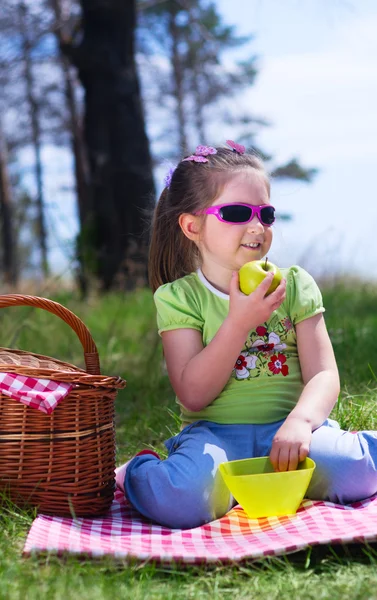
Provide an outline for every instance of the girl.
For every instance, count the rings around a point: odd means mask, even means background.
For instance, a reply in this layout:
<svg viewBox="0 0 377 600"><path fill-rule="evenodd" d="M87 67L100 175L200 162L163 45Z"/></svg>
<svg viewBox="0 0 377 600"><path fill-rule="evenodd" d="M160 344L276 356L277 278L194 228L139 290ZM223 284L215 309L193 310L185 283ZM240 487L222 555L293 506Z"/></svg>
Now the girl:
<svg viewBox="0 0 377 600"><path fill-rule="evenodd" d="M281 471L295 469L299 461L310 455L317 465L307 494L309 498L345 503L369 497L377 491L377 432L344 432L328 417L338 398L339 378L333 351L324 320L321 294L312 277L298 266L282 270L284 279L273 293L266 295L273 275L268 275L255 291L247 297L239 290L238 269L248 261L262 259L270 250L274 217L268 177L260 160L240 145L228 140L229 148L198 146L194 154L183 159L168 178L155 212L150 250L149 270L168 373L181 410L182 428L179 434L166 442L169 455L164 461L154 452L145 450L117 470L117 483L133 506L146 517L171 528L192 528L223 516L234 503L218 471L219 462L269 455L274 468Z"/></svg>

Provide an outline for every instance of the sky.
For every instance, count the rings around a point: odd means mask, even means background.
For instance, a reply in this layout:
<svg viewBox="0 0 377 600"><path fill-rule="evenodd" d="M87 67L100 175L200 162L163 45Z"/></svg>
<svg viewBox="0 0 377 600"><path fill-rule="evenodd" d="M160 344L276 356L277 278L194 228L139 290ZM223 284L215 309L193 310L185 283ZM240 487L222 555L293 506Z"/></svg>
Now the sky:
<svg viewBox="0 0 377 600"><path fill-rule="evenodd" d="M271 201L278 210L292 214L291 222L276 222L273 247L269 258L282 267L297 263L305 267L315 276L351 275L377 279L377 37L377 1L368 0L217 0L217 5L226 22L235 25L237 33L255 35L249 49L258 56L259 71L255 84L239 100L255 114L266 118L272 125L260 131L257 140L259 145L272 154L282 163L296 156L304 166L316 167L320 170L312 184L273 182Z"/></svg>
<svg viewBox="0 0 377 600"><path fill-rule="evenodd" d="M253 40L237 57L257 55L259 69L255 84L237 97L234 106L247 107L254 115L266 118L272 125L259 130L257 141L259 146L273 155L281 164L296 156L304 166L318 168L319 172L312 184L297 182L272 182L271 202L279 212L292 214L291 222L277 221L274 227L274 242L268 258L282 267L298 263L318 278L348 275L377 280L377 0L239 0L214 0L226 23L234 25L238 34L253 35ZM46 180L48 207L47 219L50 232L51 261L58 272L70 269L63 257L72 247L71 240L77 229L74 202L71 192L61 190L73 185L70 156L63 150L45 148L43 157L48 169ZM224 123L224 140L231 134ZM162 183L156 180L157 189Z"/></svg>

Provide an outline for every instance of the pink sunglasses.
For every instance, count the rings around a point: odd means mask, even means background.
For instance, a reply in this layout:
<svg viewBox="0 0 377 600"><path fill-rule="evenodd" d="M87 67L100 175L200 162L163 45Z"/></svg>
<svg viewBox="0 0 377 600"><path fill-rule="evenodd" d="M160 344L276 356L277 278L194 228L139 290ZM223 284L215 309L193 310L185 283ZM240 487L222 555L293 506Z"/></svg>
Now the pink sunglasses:
<svg viewBox="0 0 377 600"><path fill-rule="evenodd" d="M226 223L243 224L250 222L256 214L261 224L265 226L271 226L275 220L275 208L271 205L258 205L258 206L242 203L235 204L223 204L210 207L199 211L195 214L214 214L218 219L218 220Z"/></svg>

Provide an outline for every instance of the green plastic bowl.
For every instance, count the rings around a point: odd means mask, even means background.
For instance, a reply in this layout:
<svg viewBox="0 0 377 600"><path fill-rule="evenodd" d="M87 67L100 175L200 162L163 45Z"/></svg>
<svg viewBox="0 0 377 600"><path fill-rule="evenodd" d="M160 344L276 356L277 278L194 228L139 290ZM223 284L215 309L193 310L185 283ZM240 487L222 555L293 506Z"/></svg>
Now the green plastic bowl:
<svg viewBox="0 0 377 600"><path fill-rule="evenodd" d="M307 458L299 464L297 470L280 472L275 472L268 456L225 462L219 465L220 472L230 492L245 511L249 518L257 518L295 514L305 495L315 468L315 463L312 459Z"/></svg>

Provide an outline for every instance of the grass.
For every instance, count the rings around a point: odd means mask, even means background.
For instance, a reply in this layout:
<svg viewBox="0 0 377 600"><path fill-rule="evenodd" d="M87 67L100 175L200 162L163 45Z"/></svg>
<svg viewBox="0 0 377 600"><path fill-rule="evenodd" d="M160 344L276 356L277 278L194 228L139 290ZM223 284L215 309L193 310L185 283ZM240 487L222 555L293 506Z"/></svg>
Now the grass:
<svg viewBox="0 0 377 600"><path fill-rule="evenodd" d="M87 560L71 556L59 558L53 556L22 558L22 550L26 535L35 515L33 511L22 511L4 500L0 516L0 600L42 599L66 600L89 597L93 600L116 598L177 600L181 598L246 599L336 598L368 599L377 597L377 545L353 545L315 548L287 556L225 566L179 568L173 565L168 568L148 563L114 563L111 559ZM102 361L102 373L119 374L127 379L128 387L119 393L116 401L117 459L120 463L142 447L150 447L164 453L163 441L178 430L177 412L171 387L162 366L161 349L156 331L154 309L150 292L144 289L127 295L113 294L103 298L95 297L84 303L70 292L53 293L53 298L72 310L86 323L96 341ZM377 288L361 284L351 285L346 282L325 289L326 320L333 343L342 380L341 398L332 415L347 429L377 428L377 345L375 339L377 328ZM82 349L73 331L56 317L44 311L25 308L10 308L0 311L1 344L48 355L83 366Z"/></svg>

